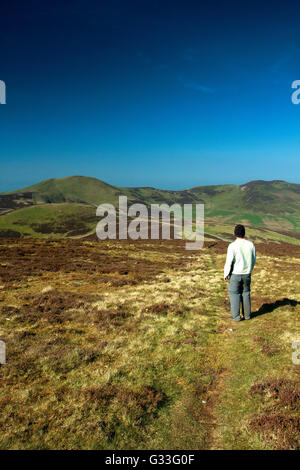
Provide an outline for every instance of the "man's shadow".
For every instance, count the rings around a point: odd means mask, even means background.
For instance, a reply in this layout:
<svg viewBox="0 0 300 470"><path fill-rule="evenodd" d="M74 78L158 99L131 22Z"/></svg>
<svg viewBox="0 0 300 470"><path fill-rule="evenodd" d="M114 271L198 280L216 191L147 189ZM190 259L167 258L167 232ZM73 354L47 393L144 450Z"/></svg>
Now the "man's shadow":
<svg viewBox="0 0 300 470"><path fill-rule="evenodd" d="M252 312L251 317L253 318L264 314L273 312L277 308L289 305L294 307L298 305L300 305L300 301L297 301L292 299L284 298L285 299L277 300L272 303L264 303L256 312Z"/></svg>

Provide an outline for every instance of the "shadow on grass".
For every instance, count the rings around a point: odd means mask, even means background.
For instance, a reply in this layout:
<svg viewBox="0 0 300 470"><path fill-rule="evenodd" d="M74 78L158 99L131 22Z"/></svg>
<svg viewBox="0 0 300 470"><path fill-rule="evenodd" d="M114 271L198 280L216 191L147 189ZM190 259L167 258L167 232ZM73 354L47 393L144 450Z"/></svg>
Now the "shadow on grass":
<svg viewBox="0 0 300 470"><path fill-rule="evenodd" d="M256 312L252 312L252 318L254 318L258 316L273 312L276 309L280 307L287 306L287 305L295 307L295 306L300 305L300 301L297 301L292 299L284 298L285 299L276 300L275 302L271 303L264 303Z"/></svg>

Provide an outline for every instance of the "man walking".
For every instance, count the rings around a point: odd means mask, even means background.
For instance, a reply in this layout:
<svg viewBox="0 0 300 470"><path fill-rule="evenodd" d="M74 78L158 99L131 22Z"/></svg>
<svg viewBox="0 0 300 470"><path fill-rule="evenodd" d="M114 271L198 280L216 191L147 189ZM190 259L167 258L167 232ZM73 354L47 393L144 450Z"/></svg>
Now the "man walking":
<svg viewBox="0 0 300 470"><path fill-rule="evenodd" d="M251 316L250 283L251 285L251 273L254 267L256 260L256 253L254 244L252 242L245 239L245 228L243 225L237 224L234 230L234 234L237 239L228 246L226 262L224 268L224 280L229 281L229 293L230 299L232 320L237 321L241 321L240 312L240 303L241 301L244 312L245 320L250 320Z"/></svg>

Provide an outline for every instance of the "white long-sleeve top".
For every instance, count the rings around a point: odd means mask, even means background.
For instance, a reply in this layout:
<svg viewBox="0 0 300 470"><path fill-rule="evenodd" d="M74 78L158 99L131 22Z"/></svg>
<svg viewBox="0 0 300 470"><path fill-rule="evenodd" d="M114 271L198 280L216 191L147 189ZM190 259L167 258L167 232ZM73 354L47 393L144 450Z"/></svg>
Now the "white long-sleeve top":
<svg viewBox="0 0 300 470"><path fill-rule="evenodd" d="M226 261L224 268L224 279L230 274L247 274L251 273L254 267L256 260L256 252L254 244L248 240L238 238L228 246Z"/></svg>

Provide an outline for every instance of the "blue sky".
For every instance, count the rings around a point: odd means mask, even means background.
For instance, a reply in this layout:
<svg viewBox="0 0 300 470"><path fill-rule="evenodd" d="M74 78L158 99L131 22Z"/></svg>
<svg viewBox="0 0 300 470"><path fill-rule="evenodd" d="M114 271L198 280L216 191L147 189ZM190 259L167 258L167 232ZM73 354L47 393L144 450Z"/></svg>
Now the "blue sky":
<svg viewBox="0 0 300 470"><path fill-rule="evenodd" d="M300 78L300 7L297 1L266 2L214 1L209 2L168 0L53 1L49 2L13 0L1 7L0 80L4 80L7 88L7 104L0 107L0 191L12 190L49 178L76 175L93 176L118 186L153 186L168 189L180 189L199 185L228 183L241 184L254 179L280 179L300 183L300 106L291 103L292 82Z"/></svg>

